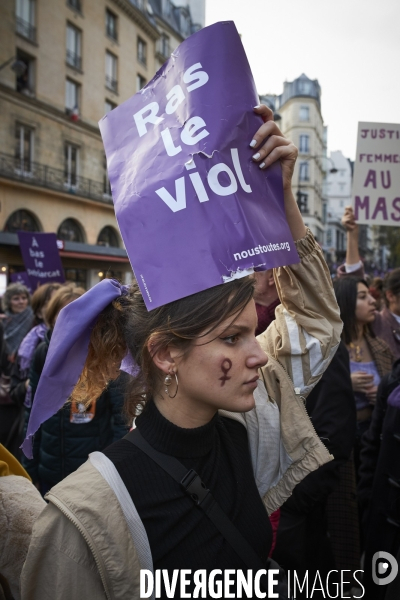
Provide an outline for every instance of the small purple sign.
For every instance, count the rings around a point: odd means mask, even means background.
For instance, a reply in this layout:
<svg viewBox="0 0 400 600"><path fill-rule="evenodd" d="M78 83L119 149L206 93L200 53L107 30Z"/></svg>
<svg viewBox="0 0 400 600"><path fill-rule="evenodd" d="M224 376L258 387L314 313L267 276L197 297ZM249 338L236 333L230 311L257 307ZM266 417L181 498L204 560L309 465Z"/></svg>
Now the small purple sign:
<svg viewBox="0 0 400 600"><path fill-rule="evenodd" d="M250 67L234 22L221 22L201 30L183 42L145 88L104 117L99 124L104 143L116 215L129 257L148 310L252 272L300 262L286 219L284 208L281 169L279 163L262 172L252 160L253 151L248 145L263 120L252 111L258 99Z"/></svg>
<svg viewBox="0 0 400 600"><path fill-rule="evenodd" d="M33 291L40 285L45 283L56 282L65 283L65 277L57 245L56 235L53 233L42 233L18 232L19 243L27 274L30 281Z"/></svg>
<svg viewBox="0 0 400 600"><path fill-rule="evenodd" d="M29 278L27 272L15 272L10 275L10 281L13 283L20 283L26 286L29 292L32 293L33 291L31 283Z"/></svg>

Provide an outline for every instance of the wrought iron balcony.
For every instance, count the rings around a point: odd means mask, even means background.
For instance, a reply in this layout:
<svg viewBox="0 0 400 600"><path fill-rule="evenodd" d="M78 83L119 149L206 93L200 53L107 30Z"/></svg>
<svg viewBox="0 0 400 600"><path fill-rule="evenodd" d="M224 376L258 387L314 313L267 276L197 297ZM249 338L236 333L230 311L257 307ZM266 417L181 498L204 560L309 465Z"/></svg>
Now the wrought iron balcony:
<svg viewBox="0 0 400 600"><path fill-rule="evenodd" d="M66 61L68 65L78 70L81 70L81 56L67 49L66 54Z"/></svg>
<svg viewBox="0 0 400 600"><path fill-rule="evenodd" d="M106 76L106 87L112 91L116 93L118 92L118 84L117 80L116 80L111 77L107 75Z"/></svg>
<svg viewBox="0 0 400 600"><path fill-rule="evenodd" d="M19 17L16 17L16 32L20 35L35 43L36 41L36 28L30 23Z"/></svg>
<svg viewBox="0 0 400 600"><path fill-rule="evenodd" d="M32 161L22 160L11 155L0 153L0 177L20 181L29 185L42 187L60 192L67 193L102 202L108 204L112 204L112 199L109 193L109 187L103 182L96 181L76 175L69 174L62 169L58 169Z"/></svg>

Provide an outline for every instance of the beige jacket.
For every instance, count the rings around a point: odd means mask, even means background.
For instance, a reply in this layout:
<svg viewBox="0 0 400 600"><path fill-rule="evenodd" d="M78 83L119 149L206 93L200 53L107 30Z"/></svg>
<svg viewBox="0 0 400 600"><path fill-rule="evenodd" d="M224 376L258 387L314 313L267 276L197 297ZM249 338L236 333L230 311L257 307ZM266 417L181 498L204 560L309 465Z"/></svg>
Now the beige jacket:
<svg viewBox="0 0 400 600"><path fill-rule="evenodd" d="M245 414L221 413L243 423L247 429L255 480L268 513L273 512L290 496L294 488L306 475L333 458L317 436L305 409L304 399L318 381L332 358L339 343L342 326L329 274L320 249L309 231L307 236L296 244L301 260L299 264L275 269L275 280L282 303L276 310L276 319L258 339L270 358L263 370L263 379L255 392L256 407ZM21 580L22 600L97 600L104 598L111 600L139 599L140 569L153 569L151 553L145 530L132 501L113 464L101 452L94 452L83 466L51 490L47 496L49 503L36 523Z"/></svg>

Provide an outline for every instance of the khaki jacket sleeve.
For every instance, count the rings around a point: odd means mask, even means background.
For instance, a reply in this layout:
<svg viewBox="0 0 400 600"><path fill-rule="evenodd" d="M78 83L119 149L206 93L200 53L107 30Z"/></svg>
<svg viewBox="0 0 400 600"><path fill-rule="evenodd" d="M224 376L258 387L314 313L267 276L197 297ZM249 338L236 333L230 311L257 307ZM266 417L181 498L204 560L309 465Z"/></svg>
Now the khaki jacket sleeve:
<svg viewBox="0 0 400 600"><path fill-rule="evenodd" d="M81 535L74 525L54 506L50 502L44 510L35 524L27 557L22 571L21 582L21 600L96 600L107 599L104 590L95 561Z"/></svg>
<svg viewBox="0 0 400 600"><path fill-rule="evenodd" d="M258 339L263 349L283 366L292 381L297 394L306 396L316 384L329 364L339 344L342 325L329 271L321 251L309 228L305 237L296 243L301 263L275 269L274 277L281 304L276 310L276 319Z"/></svg>

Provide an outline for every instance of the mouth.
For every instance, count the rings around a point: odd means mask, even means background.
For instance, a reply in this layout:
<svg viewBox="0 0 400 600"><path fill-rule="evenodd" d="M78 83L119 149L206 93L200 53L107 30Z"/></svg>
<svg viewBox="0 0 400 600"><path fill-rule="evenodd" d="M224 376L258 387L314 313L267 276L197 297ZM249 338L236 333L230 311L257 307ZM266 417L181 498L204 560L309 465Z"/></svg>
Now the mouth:
<svg viewBox="0 0 400 600"><path fill-rule="evenodd" d="M257 387L257 383L259 379L259 375L254 376L251 380L244 382L244 385L254 385L254 387Z"/></svg>

